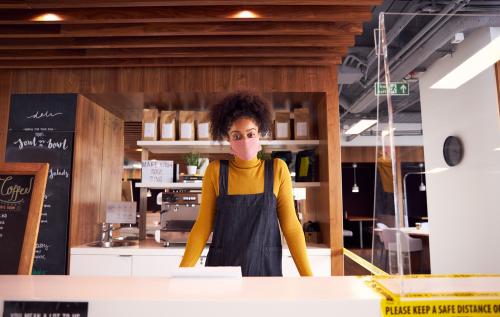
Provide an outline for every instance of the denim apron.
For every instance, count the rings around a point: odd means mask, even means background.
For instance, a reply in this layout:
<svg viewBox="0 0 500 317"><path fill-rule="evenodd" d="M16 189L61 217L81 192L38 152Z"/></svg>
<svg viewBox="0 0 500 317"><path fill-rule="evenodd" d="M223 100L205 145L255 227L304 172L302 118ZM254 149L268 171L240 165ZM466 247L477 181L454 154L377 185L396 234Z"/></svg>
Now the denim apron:
<svg viewBox="0 0 500 317"><path fill-rule="evenodd" d="M277 215L277 205L276 198L273 192L274 174L273 161L265 161L265 168L264 192L258 194L236 195L228 195L228 160L220 161L219 194L216 203L216 213L212 240L206 260L206 266L241 266L242 276L282 276L282 251L281 238Z"/></svg>

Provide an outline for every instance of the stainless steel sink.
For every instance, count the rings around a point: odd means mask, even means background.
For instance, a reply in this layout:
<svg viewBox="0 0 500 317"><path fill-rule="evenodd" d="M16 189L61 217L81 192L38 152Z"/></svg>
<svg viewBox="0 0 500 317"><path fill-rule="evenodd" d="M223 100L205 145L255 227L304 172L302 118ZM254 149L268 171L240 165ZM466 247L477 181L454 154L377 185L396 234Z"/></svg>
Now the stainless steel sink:
<svg viewBox="0 0 500 317"><path fill-rule="evenodd" d="M119 237L113 238L114 240L125 241L137 241L140 239L136 236L121 236Z"/></svg>
<svg viewBox="0 0 500 317"><path fill-rule="evenodd" d="M91 247L98 247L105 248L118 247L133 246L137 245L137 241L123 240L115 240L111 241L99 241L88 243L87 245Z"/></svg>

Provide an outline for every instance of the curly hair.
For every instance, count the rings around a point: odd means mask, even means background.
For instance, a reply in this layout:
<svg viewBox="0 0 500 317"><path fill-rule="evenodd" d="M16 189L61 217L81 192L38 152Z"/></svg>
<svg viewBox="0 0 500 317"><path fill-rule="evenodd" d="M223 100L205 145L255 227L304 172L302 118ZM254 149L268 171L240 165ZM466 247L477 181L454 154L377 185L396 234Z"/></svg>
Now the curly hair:
<svg viewBox="0 0 500 317"><path fill-rule="evenodd" d="M272 127L272 116L269 103L259 95L248 92L237 92L227 96L218 103L212 106L210 110L210 130L213 140L220 141L227 137L231 126L235 121L241 118L248 118L253 120L259 129L259 133L263 136L269 133Z"/></svg>

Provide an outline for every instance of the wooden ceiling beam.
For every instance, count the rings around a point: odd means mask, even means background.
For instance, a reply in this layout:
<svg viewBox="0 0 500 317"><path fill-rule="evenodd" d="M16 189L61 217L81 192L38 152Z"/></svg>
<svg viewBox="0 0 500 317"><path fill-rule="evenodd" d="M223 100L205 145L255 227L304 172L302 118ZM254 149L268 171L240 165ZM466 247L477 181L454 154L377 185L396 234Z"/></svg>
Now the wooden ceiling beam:
<svg viewBox="0 0 500 317"><path fill-rule="evenodd" d="M50 0L27 0L23 1L15 0L0 0L0 9L42 9L65 8L88 8L93 7L97 8L116 7L145 7L152 6L156 7L167 6L209 6L232 5L246 5L250 2L246 0L82 0L78 1ZM378 5L382 3L382 0L291 0L251 0L252 5L346 5Z"/></svg>
<svg viewBox="0 0 500 317"><path fill-rule="evenodd" d="M27 49L70 49L93 48L140 48L175 47L268 47L349 47L354 45L354 35L340 35L338 36L226 36L199 36L177 37L120 37L98 38L51 38L29 39L0 39L0 50Z"/></svg>
<svg viewBox="0 0 500 317"><path fill-rule="evenodd" d="M106 8L85 8L55 9L50 11L38 9L5 9L0 12L0 24L78 24L97 23L101 24L108 23L141 23L164 22L212 22L247 21L305 21L318 22L322 21L329 22L359 22L371 20L371 6L329 6L231 6L191 7L187 6L177 7L128 7ZM40 22L35 19L46 13L50 13L59 16L62 20L50 22ZM249 10L256 14L259 18L247 19L234 19L235 15L244 10Z"/></svg>
<svg viewBox="0 0 500 317"><path fill-rule="evenodd" d="M199 23L148 23L126 24L87 24L65 25L46 24L42 25L0 25L0 38L31 38L54 37L97 37L120 36L162 36L213 35L330 35L361 34L363 30L362 23L338 22L267 22L256 21L252 22Z"/></svg>
<svg viewBox="0 0 500 317"><path fill-rule="evenodd" d="M341 58L271 58L181 58L159 59L108 59L104 60L100 59L95 60L89 59L55 60L47 60L42 63L38 60L4 60L0 61L0 69L47 68L80 68L117 67L148 67L171 66L230 66L234 65L247 66L274 66L325 65L340 64Z"/></svg>
<svg viewBox="0 0 500 317"><path fill-rule="evenodd" d="M347 54L347 48L340 47L247 47L243 49L236 47L223 47L219 48L150 48L146 50L141 48L131 49L72 49L34 50L0 50L0 60L22 60L29 59L33 60L60 59L69 59L76 58L80 59L113 58L150 58L199 57L341 57Z"/></svg>

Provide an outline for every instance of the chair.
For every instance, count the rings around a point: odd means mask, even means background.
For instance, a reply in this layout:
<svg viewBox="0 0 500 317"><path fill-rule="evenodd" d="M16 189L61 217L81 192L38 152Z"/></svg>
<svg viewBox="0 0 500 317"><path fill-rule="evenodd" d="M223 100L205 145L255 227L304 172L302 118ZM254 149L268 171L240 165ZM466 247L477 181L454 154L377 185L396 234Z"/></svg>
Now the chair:
<svg viewBox="0 0 500 317"><path fill-rule="evenodd" d="M427 222L422 222L420 226L422 230L427 230L428 232L429 228L429 223Z"/></svg>
<svg viewBox="0 0 500 317"><path fill-rule="evenodd" d="M411 252L418 252L423 250L422 243L421 239L412 238L407 234L402 232L395 228L386 228L382 230L382 240L384 244L384 250L388 253L389 265L389 273L392 274L397 272L397 264L396 258L391 258L396 254L397 250L397 234L399 234L401 246L401 250L404 256L403 260L407 262L407 267L410 274L412 273L411 264ZM403 272L404 272L405 265L403 261ZM394 270L394 265L396 265L396 269Z"/></svg>
<svg viewBox="0 0 500 317"><path fill-rule="evenodd" d="M384 258L385 252L384 244L382 234L382 230L389 228L387 225L381 222L377 222L379 223L376 223L376 227L378 230L376 231L376 235L378 238L378 239L382 245L380 246L379 259L379 264L382 264Z"/></svg>
<svg viewBox="0 0 500 317"><path fill-rule="evenodd" d="M348 230L344 229L343 232L343 236L346 237L351 237L353 236L353 232L350 230Z"/></svg>

